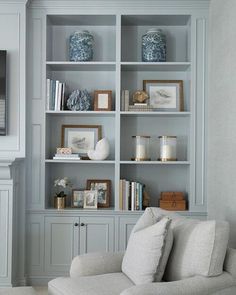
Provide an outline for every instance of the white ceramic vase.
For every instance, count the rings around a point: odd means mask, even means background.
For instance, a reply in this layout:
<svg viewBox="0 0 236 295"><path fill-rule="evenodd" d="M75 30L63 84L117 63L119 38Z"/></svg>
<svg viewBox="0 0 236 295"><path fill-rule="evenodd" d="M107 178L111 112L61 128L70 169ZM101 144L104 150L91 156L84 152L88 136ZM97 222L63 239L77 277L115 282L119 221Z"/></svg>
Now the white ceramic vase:
<svg viewBox="0 0 236 295"><path fill-rule="evenodd" d="M87 153L90 160L95 160L99 161L104 160L109 156L110 146L108 140L105 138L104 138L99 141L98 141L94 150L89 150L88 153Z"/></svg>

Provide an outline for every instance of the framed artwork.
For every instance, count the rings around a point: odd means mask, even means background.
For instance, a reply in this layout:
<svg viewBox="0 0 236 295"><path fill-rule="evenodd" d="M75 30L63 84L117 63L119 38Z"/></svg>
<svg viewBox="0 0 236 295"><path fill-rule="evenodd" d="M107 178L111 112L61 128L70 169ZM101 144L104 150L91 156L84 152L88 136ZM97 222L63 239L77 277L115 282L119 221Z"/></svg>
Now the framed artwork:
<svg viewBox="0 0 236 295"><path fill-rule="evenodd" d="M94 191L92 190L85 190L84 193L84 204L83 208L88 209L96 209L98 204L97 203L98 198L97 197L98 193L95 189Z"/></svg>
<svg viewBox="0 0 236 295"><path fill-rule="evenodd" d="M155 109L159 111L183 111L183 81L181 80L143 80L143 89L148 92L150 101L150 105Z"/></svg>
<svg viewBox="0 0 236 295"><path fill-rule="evenodd" d="M108 208L110 204L111 186L111 181L109 180L100 180L91 179L87 180L87 189L90 190L97 190L98 194L98 207L107 208Z"/></svg>
<svg viewBox="0 0 236 295"><path fill-rule="evenodd" d="M101 126L99 125L62 125L61 138L61 146L63 147L67 147L72 148L72 152L74 153L78 153L82 156L87 157L87 153L89 149L94 149L96 144L101 138Z"/></svg>
<svg viewBox="0 0 236 295"><path fill-rule="evenodd" d="M112 109L112 91L110 90L97 90L95 91L94 92L94 111L111 111Z"/></svg>
<svg viewBox="0 0 236 295"><path fill-rule="evenodd" d="M83 208L84 202L84 190L78 189L74 189L72 190L71 207L74 208Z"/></svg>

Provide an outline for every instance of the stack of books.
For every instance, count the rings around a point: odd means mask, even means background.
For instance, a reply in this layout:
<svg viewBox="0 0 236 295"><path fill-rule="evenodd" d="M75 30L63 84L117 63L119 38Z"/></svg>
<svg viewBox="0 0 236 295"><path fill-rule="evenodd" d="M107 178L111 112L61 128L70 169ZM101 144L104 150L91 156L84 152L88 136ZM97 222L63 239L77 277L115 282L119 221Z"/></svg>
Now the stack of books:
<svg viewBox="0 0 236 295"><path fill-rule="evenodd" d="M128 110L128 111L139 112L137 111L144 112L152 111L154 110L152 106L146 103L134 103L134 105L129 105Z"/></svg>
<svg viewBox="0 0 236 295"><path fill-rule="evenodd" d="M47 79L46 92L47 106L47 110L52 110L57 111L64 110L65 102L65 83L61 83L59 80L55 80Z"/></svg>
<svg viewBox="0 0 236 295"><path fill-rule="evenodd" d="M53 160L81 160L81 159L79 155L80 154L64 154L56 153L54 157L53 156Z"/></svg>
<svg viewBox="0 0 236 295"><path fill-rule="evenodd" d="M120 182L119 206L119 210L129 210L133 211L138 210L143 210L143 194L145 185L142 184L138 182L128 181L125 179L121 179Z"/></svg>

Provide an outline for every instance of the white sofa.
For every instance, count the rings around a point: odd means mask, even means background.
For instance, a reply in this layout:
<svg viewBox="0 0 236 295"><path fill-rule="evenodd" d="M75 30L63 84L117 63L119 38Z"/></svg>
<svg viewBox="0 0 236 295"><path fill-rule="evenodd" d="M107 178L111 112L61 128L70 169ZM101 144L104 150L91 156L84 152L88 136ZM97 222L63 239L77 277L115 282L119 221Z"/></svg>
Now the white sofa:
<svg viewBox="0 0 236 295"><path fill-rule="evenodd" d="M161 214L167 215L172 219L171 228L173 232L174 240L173 245L166 268L163 281L137 285L122 272L122 264L124 253L94 253L77 256L72 262L70 273L70 277L57 278L49 282L49 294L52 295L206 295L210 294L215 295L236 295L236 250L228 248L226 253L228 238L228 224L224 222L204 222L188 219L181 217L176 214L156 208L149 208L149 213L156 215ZM213 230L208 231L208 228L213 228Z"/></svg>

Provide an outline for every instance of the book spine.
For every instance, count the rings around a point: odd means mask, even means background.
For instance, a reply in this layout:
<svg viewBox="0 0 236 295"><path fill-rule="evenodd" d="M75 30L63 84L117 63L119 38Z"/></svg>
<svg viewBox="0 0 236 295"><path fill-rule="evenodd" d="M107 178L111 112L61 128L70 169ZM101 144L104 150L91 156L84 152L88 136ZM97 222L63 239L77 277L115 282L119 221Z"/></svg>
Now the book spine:
<svg viewBox="0 0 236 295"><path fill-rule="evenodd" d="M65 83L62 83L62 97L61 110L64 110L65 108Z"/></svg>
<svg viewBox="0 0 236 295"><path fill-rule="evenodd" d="M136 201L136 210L140 210L139 203L139 183L136 183L136 193L135 197Z"/></svg>
<svg viewBox="0 0 236 295"><path fill-rule="evenodd" d="M140 210L143 210L142 201L143 203L143 186L144 185L140 184L140 189L139 198L140 202L139 200L140 208Z"/></svg>
<svg viewBox="0 0 236 295"><path fill-rule="evenodd" d="M122 90L121 101L121 111L124 111L125 109L125 94L124 90Z"/></svg>
<svg viewBox="0 0 236 295"><path fill-rule="evenodd" d="M52 87L51 100L51 110L55 110L55 96L56 82L57 81L53 80L50 82L52 83Z"/></svg>
<svg viewBox="0 0 236 295"><path fill-rule="evenodd" d="M56 80L55 91L55 99L54 110L57 111L58 109L58 92L59 94L58 90L59 86L59 82L60 81Z"/></svg>
<svg viewBox="0 0 236 295"><path fill-rule="evenodd" d="M126 195L125 206L125 210L129 210L129 196L130 188L129 190L130 185L129 181L126 181L125 185L126 187Z"/></svg>
<svg viewBox="0 0 236 295"><path fill-rule="evenodd" d="M59 82L58 91L58 104L57 109L60 110L61 110L62 96L62 83Z"/></svg>
<svg viewBox="0 0 236 295"><path fill-rule="evenodd" d="M125 210L126 196L126 181L124 178L122 181L122 190L123 194L122 203L122 209Z"/></svg>
<svg viewBox="0 0 236 295"><path fill-rule="evenodd" d="M46 82L46 110L50 110L50 86L51 82L50 79L47 79Z"/></svg>
<svg viewBox="0 0 236 295"><path fill-rule="evenodd" d="M125 111L128 111L129 109L129 90L124 90L125 94Z"/></svg>
<svg viewBox="0 0 236 295"><path fill-rule="evenodd" d="M135 209L135 182L131 182L131 211L134 211Z"/></svg>
<svg viewBox="0 0 236 295"><path fill-rule="evenodd" d="M123 195L122 197L123 194L122 187L122 179L120 179L119 186L119 210L122 210L123 199Z"/></svg>

